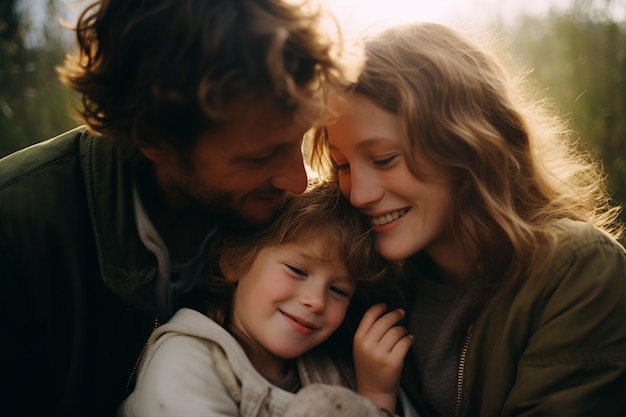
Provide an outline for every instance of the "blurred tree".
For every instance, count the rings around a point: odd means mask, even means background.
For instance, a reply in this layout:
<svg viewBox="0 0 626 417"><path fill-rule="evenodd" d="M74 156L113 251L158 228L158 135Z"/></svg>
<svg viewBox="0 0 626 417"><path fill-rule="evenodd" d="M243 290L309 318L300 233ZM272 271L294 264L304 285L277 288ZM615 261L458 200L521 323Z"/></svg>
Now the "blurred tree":
<svg viewBox="0 0 626 417"><path fill-rule="evenodd" d="M47 0L44 6L42 24L36 28L39 38L27 43L28 36L33 33L33 21L26 8L19 8L18 0L1 0L0 5L0 157L16 150L50 137L70 128L78 124L69 115L70 103L73 96L72 92L58 81L55 66L61 63L65 54L64 40L61 34L54 0Z"/></svg>
<svg viewBox="0 0 626 417"><path fill-rule="evenodd" d="M624 20L626 11L626 0L575 0L570 8L563 12L552 12L545 18L524 17L513 31L512 39L524 62L534 69L533 75L539 84L546 88L548 94L571 120L572 128L578 132L584 145L590 147L594 154L603 161L608 177L609 187L613 197L626 206L626 24ZM626 221L626 213L622 213L622 219Z"/></svg>

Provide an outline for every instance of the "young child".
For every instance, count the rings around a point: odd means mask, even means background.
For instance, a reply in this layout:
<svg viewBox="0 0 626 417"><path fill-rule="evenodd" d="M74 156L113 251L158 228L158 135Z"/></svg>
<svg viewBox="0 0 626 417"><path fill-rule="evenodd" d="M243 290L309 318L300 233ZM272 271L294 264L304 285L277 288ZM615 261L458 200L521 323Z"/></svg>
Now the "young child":
<svg viewBox="0 0 626 417"><path fill-rule="evenodd" d="M270 226L251 236L226 239L220 251L219 266L224 278L215 278L209 291L207 316L191 309L183 308L167 323L153 332L140 366L135 390L120 408L123 416L195 415L210 416L287 415L291 403L298 404L295 393L303 386L315 383L336 384L355 389L371 400L354 402L353 415L385 415L395 412L402 363L412 341L405 328L395 324L405 315L402 310L385 311L385 305L377 304L366 312L356 334L355 342L371 353L358 366L380 371L364 373L373 380L357 379L353 384L351 370L324 353L340 346L322 350L322 344L341 343L345 333L338 332L357 288L357 281L373 281L388 275L392 266L379 257L368 223L341 195L336 183L318 185L302 195L289 198L282 213ZM307 412L315 416L315 407L328 407L328 399L312 390L307 393L321 398L308 398ZM351 404L341 404L345 412Z"/></svg>

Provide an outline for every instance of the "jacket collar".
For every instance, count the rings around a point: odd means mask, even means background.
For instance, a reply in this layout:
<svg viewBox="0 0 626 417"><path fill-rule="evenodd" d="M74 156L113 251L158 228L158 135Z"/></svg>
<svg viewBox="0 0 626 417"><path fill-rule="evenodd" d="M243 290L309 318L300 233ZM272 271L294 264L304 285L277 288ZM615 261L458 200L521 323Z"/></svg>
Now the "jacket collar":
<svg viewBox="0 0 626 417"><path fill-rule="evenodd" d="M111 139L106 137L95 137L84 130L80 140L80 158L84 174L86 194L97 248L99 265L103 283L130 304L137 307L153 317L160 316L154 302L154 294L158 269L156 256L146 248L139 237L134 210L133 195L133 169L130 163L122 158L112 145Z"/></svg>

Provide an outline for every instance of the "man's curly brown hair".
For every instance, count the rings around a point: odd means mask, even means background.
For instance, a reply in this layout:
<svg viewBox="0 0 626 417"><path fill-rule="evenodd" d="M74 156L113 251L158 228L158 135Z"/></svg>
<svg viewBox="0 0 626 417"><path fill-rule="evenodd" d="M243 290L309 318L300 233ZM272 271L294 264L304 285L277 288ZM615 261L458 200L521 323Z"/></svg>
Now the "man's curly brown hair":
<svg viewBox="0 0 626 417"><path fill-rule="evenodd" d="M312 100L321 105L321 95L316 93L323 87L338 88L344 84L344 73L338 60L337 45L322 30L323 15L319 8L277 0L102 0L89 5L79 17L76 28L78 49L76 54L68 56L63 66L58 69L63 82L79 92L82 100L78 113L94 134L113 136L126 154L133 154L137 144L165 141L175 149L188 149L195 141L199 133L220 127L227 117L237 117L229 112L229 104L245 99L253 101L270 98L286 115L297 115L302 100Z"/></svg>

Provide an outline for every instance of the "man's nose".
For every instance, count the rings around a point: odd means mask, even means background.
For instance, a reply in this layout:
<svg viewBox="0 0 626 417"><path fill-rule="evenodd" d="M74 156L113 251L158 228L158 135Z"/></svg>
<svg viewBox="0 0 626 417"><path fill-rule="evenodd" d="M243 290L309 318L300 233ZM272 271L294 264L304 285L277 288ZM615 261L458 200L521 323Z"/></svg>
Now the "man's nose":
<svg viewBox="0 0 626 417"><path fill-rule="evenodd" d="M274 173L270 181L272 185L276 188L296 194L300 194L306 190L308 183L308 178L304 163L302 152L299 146L294 146L280 160L276 161L276 165Z"/></svg>

